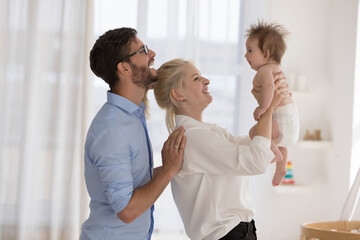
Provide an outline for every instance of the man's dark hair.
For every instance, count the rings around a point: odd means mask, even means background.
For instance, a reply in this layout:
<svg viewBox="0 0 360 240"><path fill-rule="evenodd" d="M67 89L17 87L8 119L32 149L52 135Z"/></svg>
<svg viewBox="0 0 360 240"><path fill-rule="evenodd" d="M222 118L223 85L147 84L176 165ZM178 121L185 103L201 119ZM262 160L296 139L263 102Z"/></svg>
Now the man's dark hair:
<svg viewBox="0 0 360 240"><path fill-rule="evenodd" d="M111 89L115 86L119 79L116 74L116 66L118 62L122 60L126 61L130 60L125 57L129 54L131 42L136 38L137 31L131 28L127 28L122 28L114 29L108 31L98 38L90 52L90 66L95 75L103 79L107 83L108 83Z"/></svg>

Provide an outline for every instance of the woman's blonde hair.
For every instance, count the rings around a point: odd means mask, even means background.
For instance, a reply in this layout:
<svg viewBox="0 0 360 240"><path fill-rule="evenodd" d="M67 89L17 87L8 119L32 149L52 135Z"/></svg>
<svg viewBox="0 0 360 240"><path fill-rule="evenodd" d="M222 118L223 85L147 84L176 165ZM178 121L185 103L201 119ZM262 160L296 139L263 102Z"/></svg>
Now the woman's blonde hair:
<svg viewBox="0 0 360 240"><path fill-rule="evenodd" d="M175 128L175 109L177 105L177 101L173 98L171 92L173 89L182 90L182 85L185 74L183 70L184 65L191 62L180 59L174 59L163 64L157 71L158 75L158 79L153 85L154 89L154 93L157 103L159 107L166 110L166 126L170 134Z"/></svg>

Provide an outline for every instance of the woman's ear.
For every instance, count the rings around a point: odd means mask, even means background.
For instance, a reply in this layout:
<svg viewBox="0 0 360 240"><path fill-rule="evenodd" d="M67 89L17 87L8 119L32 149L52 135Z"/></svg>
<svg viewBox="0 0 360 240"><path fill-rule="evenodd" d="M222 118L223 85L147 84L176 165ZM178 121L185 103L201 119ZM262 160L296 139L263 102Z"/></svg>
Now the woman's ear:
<svg viewBox="0 0 360 240"><path fill-rule="evenodd" d="M176 89L172 89L171 92L171 96L177 101L184 101L184 98L182 94Z"/></svg>
<svg viewBox="0 0 360 240"><path fill-rule="evenodd" d="M270 53L269 49L266 49L264 52L264 57L265 61L268 61L270 57Z"/></svg>

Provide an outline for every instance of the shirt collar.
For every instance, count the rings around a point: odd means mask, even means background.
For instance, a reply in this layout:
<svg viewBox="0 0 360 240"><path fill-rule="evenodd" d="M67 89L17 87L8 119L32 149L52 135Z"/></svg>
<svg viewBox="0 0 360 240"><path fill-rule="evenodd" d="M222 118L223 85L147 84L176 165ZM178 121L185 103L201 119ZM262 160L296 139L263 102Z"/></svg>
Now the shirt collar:
<svg viewBox="0 0 360 240"><path fill-rule="evenodd" d="M141 118L144 114L146 107L144 103L142 102L141 101L140 106L137 105L126 98L123 97L117 94L111 93L109 90L107 93L107 102L116 106L128 112L132 113L138 117L139 118Z"/></svg>
<svg viewBox="0 0 360 240"><path fill-rule="evenodd" d="M180 126L182 126L186 129L187 126L198 127L214 128L213 127L217 125L215 124L207 123L198 121L193 118L183 115L175 115L175 118L176 128Z"/></svg>

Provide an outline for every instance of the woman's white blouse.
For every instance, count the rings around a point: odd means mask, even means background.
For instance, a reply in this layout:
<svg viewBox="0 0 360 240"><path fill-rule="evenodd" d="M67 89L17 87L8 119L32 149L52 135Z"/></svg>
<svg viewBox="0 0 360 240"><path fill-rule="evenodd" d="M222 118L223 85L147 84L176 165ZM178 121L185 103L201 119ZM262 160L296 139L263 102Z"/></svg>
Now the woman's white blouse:
<svg viewBox="0 0 360 240"><path fill-rule="evenodd" d="M205 239L210 240L218 239L224 236L242 221L248 222L252 220L254 212L250 197L249 175L261 174L265 172L274 155L270 149L270 140L260 136L255 136L252 141L248 136L238 137L233 136L226 130L214 124L204 123L183 115L175 115L176 125L185 127L186 145L182 170L170 181L174 200L182 219L187 235L193 240Z"/></svg>

